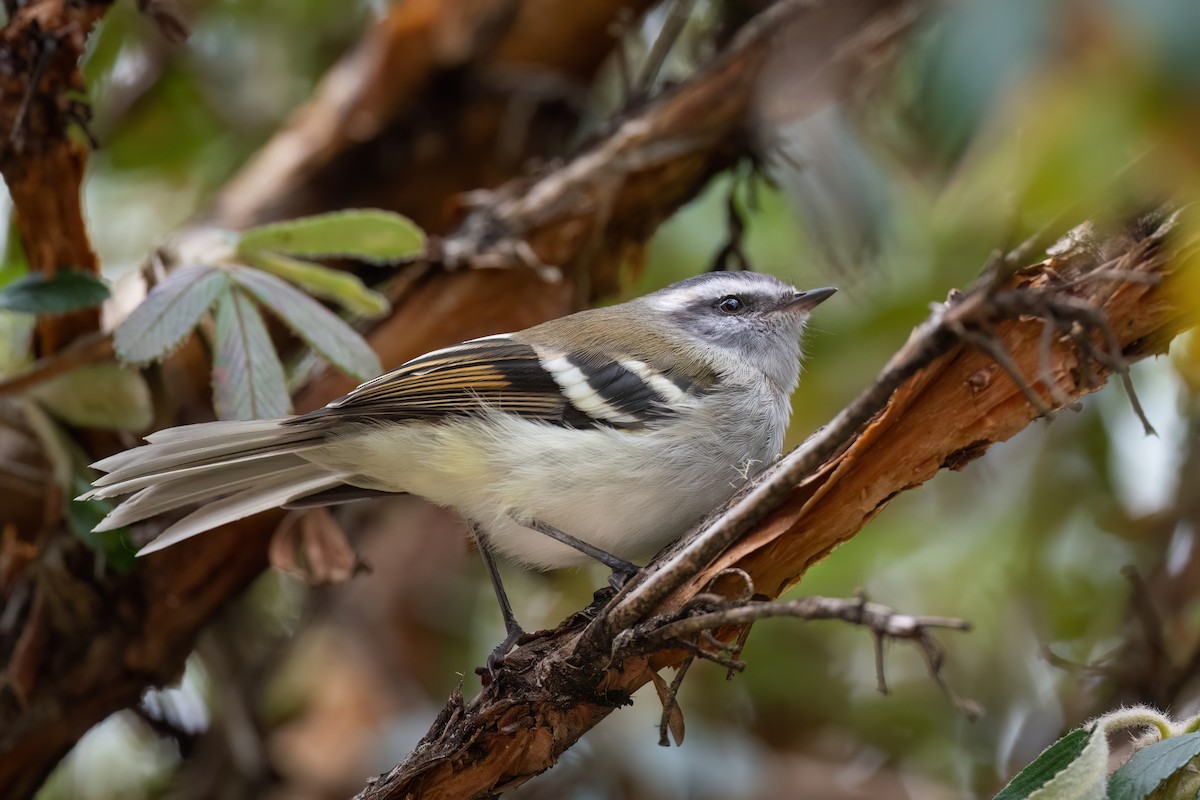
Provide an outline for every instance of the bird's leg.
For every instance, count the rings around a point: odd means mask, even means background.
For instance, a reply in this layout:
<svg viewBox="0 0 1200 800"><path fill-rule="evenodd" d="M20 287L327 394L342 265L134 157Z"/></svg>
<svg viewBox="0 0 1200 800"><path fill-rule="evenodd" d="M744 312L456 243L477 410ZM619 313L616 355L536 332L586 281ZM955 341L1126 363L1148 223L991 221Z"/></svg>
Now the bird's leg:
<svg viewBox="0 0 1200 800"><path fill-rule="evenodd" d="M631 578L638 573L640 568L629 562L579 539L557 528L537 520L522 520L514 518L519 524L541 533L582 553L600 562L612 570L608 583L617 591Z"/></svg>
<svg viewBox="0 0 1200 800"><path fill-rule="evenodd" d="M494 676L496 668L524 633L514 615L511 604L504 588L495 558L491 551L485 531L473 521L468 523L472 535L479 551L486 565L503 618L507 634L505 638L489 655L486 662L486 668L489 676Z"/></svg>

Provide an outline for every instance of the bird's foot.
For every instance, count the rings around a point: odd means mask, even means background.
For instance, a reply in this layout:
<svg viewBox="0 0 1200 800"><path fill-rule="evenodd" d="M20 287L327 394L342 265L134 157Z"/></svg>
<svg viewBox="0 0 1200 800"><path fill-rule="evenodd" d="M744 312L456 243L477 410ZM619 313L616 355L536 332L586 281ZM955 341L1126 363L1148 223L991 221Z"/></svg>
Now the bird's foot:
<svg viewBox="0 0 1200 800"><path fill-rule="evenodd" d="M476 670L483 680L485 686L495 679L498 670L504 663L505 658L514 648L525 633L520 627L514 627L509 629L508 633L503 641L493 649L487 658L484 667Z"/></svg>
<svg viewBox="0 0 1200 800"><path fill-rule="evenodd" d="M608 583L615 591L619 592L626 583L627 583L640 572L640 568L634 564L625 561L622 565L612 566L612 572L608 579Z"/></svg>

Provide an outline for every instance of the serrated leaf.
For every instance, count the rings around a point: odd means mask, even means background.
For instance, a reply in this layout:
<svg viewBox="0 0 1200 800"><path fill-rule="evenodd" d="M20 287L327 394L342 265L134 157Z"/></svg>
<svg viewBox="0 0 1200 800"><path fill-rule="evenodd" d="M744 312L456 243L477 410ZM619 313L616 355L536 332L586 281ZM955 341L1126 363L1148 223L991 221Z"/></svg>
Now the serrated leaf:
<svg viewBox="0 0 1200 800"><path fill-rule="evenodd" d="M113 430L140 431L150 427L153 415L153 404L150 391L140 373L112 362L80 367L41 383L31 390L30 394L59 419L75 426Z"/></svg>
<svg viewBox="0 0 1200 800"><path fill-rule="evenodd" d="M250 254L267 251L310 257L328 257L345 256L378 263L392 263L419 255L425 248L425 234L406 217L392 212L374 209L354 209L327 213L264 225L244 232L239 240L239 252Z"/></svg>
<svg viewBox="0 0 1200 800"><path fill-rule="evenodd" d="M1095 778L1093 771L1096 763L1096 745L1101 746L1103 758L1100 762L1098 794L1088 795L1086 785L1081 787L1085 793L1071 793L1060 795L1064 798L1103 798L1107 743L1103 730L1094 725L1092 729L1078 729L1066 735L1051 745L1023 770L996 796L993 800L1026 800L1041 795L1048 798L1055 795L1042 793L1047 790L1054 791L1056 786L1069 790L1074 778Z"/></svg>
<svg viewBox="0 0 1200 800"><path fill-rule="evenodd" d="M345 372L363 380L373 377L382 371L378 358L361 336L342 320L303 292L274 276L252 268L243 267L232 273L232 279L253 295L256 299L284 321L291 329L311 347L329 361Z"/></svg>
<svg viewBox="0 0 1200 800"><path fill-rule="evenodd" d="M78 270L59 269L51 278L40 272L23 275L0 289L0 309L35 314L53 314L70 312L99 304L111 295L107 284L98 276L90 272Z"/></svg>
<svg viewBox="0 0 1200 800"><path fill-rule="evenodd" d="M369 288L356 276L348 272L331 268L272 252L266 251L247 255L246 260L254 266L278 276L305 289L311 295L332 301L354 314L370 318L386 314L390 309L390 304L385 296Z"/></svg>
<svg viewBox="0 0 1200 800"><path fill-rule="evenodd" d="M225 271L208 264L197 264L180 267L151 291L114 333L114 348L119 358L127 364L141 365L163 358L182 342L217 299L229 289L229 281Z"/></svg>
<svg viewBox="0 0 1200 800"><path fill-rule="evenodd" d="M283 368L269 336L265 324L252 299L238 289L222 294L218 301L216 315L215 349L213 367L214 406L219 419L236 420L280 417L290 412L290 403Z"/></svg>
<svg viewBox="0 0 1200 800"><path fill-rule="evenodd" d="M1112 775L1109 781L1107 800L1145 800L1165 781L1184 767L1200 753L1200 732L1171 737L1148 746L1138 751Z"/></svg>

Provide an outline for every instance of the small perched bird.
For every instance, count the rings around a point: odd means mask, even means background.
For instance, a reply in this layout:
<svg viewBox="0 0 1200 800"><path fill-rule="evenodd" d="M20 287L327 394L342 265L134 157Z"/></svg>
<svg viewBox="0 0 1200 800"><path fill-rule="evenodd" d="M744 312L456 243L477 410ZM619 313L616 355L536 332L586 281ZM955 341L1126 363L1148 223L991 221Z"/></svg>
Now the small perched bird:
<svg viewBox="0 0 1200 800"><path fill-rule="evenodd" d="M585 311L514 333L479 338L419 356L311 413L282 419L197 424L159 431L147 437L148 444L101 460L92 466L105 473L82 499L130 495L96 527L111 530L182 506L199 505L139 552L150 553L213 528L270 508L332 504L380 494L411 493L453 510L466 520L489 569L509 634L488 663L505 654L521 635L495 566L496 554L542 570L599 561L612 569L616 586L638 570L629 560L646 556L685 532L779 455L800 370L801 336L810 311L836 291L832 287L803 292L767 274L736 272L703 274L621 305Z"/></svg>

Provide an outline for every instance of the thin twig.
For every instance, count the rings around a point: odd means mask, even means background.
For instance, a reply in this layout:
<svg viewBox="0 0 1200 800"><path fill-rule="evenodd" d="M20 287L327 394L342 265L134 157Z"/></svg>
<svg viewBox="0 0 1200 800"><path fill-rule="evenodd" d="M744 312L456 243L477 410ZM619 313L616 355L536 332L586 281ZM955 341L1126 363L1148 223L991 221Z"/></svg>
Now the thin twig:
<svg viewBox="0 0 1200 800"><path fill-rule="evenodd" d="M1048 389L1052 395L1056 405L1060 407L1071 407L1072 401L1069 395L1060 385L1053 373L1052 362L1052 348L1055 334L1058 330L1057 321L1052 319L1043 319L1043 326L1039 341L1039 376L1041 381Z"/></svg>
<svg viewBox="0 0 1200 800"><path fill-rule="evenodd" d="M1097 361L1119 377L1132 407L1143 427L1146 435L1157 435L1141 404L1129 372L1129 368L1114 330L1105 315L1092 304L1060 292L1051 294L1044 291L1015 291L998 294L995 298L997 305L1014 314L1030 313L1047 320L1066 320L1069 324L1064 326L1083 356L1080 363L1085 372L1087 386L1095 386L1095 377L1088 359ZM1105 342L1105 348L1096 347L1086 330L1099 331Z"/></svg>
<svg viewBox="0 0 1200 800"><path fill-rule="evenodd" d="M889 638L914 639L924 635L927 629L934 628L968 631L972 626L970 622L959 618L902 614L882 604L853 599L812 596L784 602L757 601L735 604L720 610L663 622L652 620L639 628L634 640L644 639L642 646L662 641L682 638L702 631L749 624L765 618L791 617L809 620L824 620L837 619L877 630Z"/></svg>
<svg viewBox="0 0 1200 800"><path fill-rule="evenodd" d="M82 366L108 361L114 355L111 334L97 332L81 339L74 343L67 349L34 363L30 368L19 374L0 382L0 397L15 394Z"/></svg>
<svg viewBox="0 0 1200 800"><path fill-rule="evenodd" d="M934 305L930 316L891 359L875 382L829 423L758 478L714 518L704 521L694 534L686 537L668 553L657 569L627 584L580 638L577 645L585 651L606 646L618 632L636 624L782 502L798 484L853 438L854 434L886 405L896 389L919 371L964 341L960 334L996 320L1031 313L1044 318L1048 311L1101 330L1109 342L1109 353L1097 360L1122 375L1128 393L1133 390L1115 335L1102 313L1085 301L1058 292L1051 296L1044 290L993 291L985 274L969 294L955 294L947 303ZM1039 412L1046 416L1051 410L1024 380L1007 352L976 336L972 343L982 347L1006 369ZM1172 228L1166 224L1136 249L1144 256L1146 247L1155 247ZM1071 325L1069 333L1086 354L1097 352L1076 327ZM1153 430L1135 398L1132 405L1148 430ZM1093 376L1087 357L1080 362L1090 386Z"/></svg>
<svg viewBox="0 0 1200 800"><path fill-rule="evenodd" d="M966 717L972 721L982 716L983 709L976 701L958 695L946 681L942 671L944 664L944 656L942 651L931 637L926 636L915 639L925 660L930 677L938 686L949 701Z"/></svg>
<svg viewBox="0 0 1200 800"><path fill-rule="evenodd" d="M678 694L684 679L694 660L694 656L688 655L680 664L672 681L669 685L665 695L662 699L662 713L659 726L659 745L663 747L670 747L670 742L668 736L671 726L671 713L679 708L678 699ZM676 744L682 744L678 738Z"/></svg>
<svg viewBox="0 0 1200 800"><path fill-rule="evenodd" d="M951 327L963 341L981 350L1006 372L1013 382L1024 394L1029 402L1041 416L1049 419L1053 417L1053 409L1047 405L1027 381L1009 352L993 335L979 332L956 322Z"/></svg>
<svg viewBox="0 0 1200 800"><path fill-rule="evenodd" d="M671 3L661 29L651 48L635 85L635 90L640 98L649 95L665 62L687 22L694 0L675 0Z"/></svg>
<svg viewBox="0 0 1200 800"><path fill-rule="evenodd" d="M889 695L890 691L886 680L884 654L884 646L885 638L884 634L876 630L872 630L874 652L877 683L877 688L881 695Z"/></svg>
<svg viewBox="0 0 1200 800"><path fill-rule="evenodd" d="M48 66L52 55L58 45L58 41L49 35L38 37L39 51L35 65L26 87L9 133L9 141L17 153L22 152L24 143L23 130L25 120L35 94ZM31 33L39 33L40 31L33 30L31 25Z"/></svg>
<svg viewBox="0 0 1200 800"><path fill-rule="evenodd" d="M1067 283L1066 288L1074 288L1090 282L1105 281L1120 283L1136 283L1148 285L1160 285L1163 279L1161 275L1149 274L1141 272L1111 268L1101 268L1089 272Z"/></svg>
<svg viewBox="0 0 1200 800"><path fill-rule="evenodd" d="M628 629L658 606L665 598L715 558L787 496L794 486L842 447L853 434L882 408L897 388L918 371L955 346L957 339L942 323L946 307L938 305L930 319L920 326L872 384L828 424L782 460L735 500L724 513L703 524L700 533L689 538L653 572L627 584L612 602L607 612L600 615L579 638L578 648L604 647L620 631Z"/></svg>
<svg viewBox="0 0 1200 800"><path fill-rule="evenodd" d="M621 97L624 103L628 105L633 95L634 87L625 38L632 24L631 15L629 9L623 8L618 11L617 19L611 27L613 36L616 41L613 51Z"/></svg>
<svg viewBox="0 0 1200 800"><path fill-rule="evenodd" d="M900 613L886 606L870 602L861 593L854 598L809 597L786 602L734 601L717 610L694 614L687 609L652 620L617 638L617 646L623 655L648 653L682 646L691 653L663 700L664 708L660 739L665 739L665 727L684 672L696 655L740 671L745 665L735 658L721 657L730 646L712 636L712 630L737 626L747 629L754 621L772 617L790 617L808 620L836 619L868 628L873 636L878 687L883 694L889 693L884 672L883 644L886 639L905 639L915 642L921 650L932 678L954 706L973 720L981 713L978 704L955 693L945 680L942 670L944 658L940 648L930 635L930 629L971 630L971 623L963 619L935 616L917 616ZM708 643L719 648L718 652L709 651L692 641L693 636L700 636Z"/></svg>

